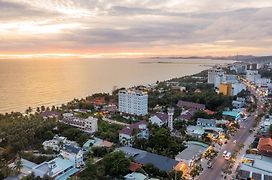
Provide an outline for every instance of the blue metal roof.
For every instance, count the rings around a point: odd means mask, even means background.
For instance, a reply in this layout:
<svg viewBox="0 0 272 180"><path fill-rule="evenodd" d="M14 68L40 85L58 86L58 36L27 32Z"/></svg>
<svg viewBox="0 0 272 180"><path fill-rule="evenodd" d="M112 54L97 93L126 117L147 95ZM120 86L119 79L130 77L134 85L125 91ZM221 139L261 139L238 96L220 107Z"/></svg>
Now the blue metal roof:
<svg viewBox="0 0 272 180"><path fill-rule="evenodd" d="M75 154L77 154L81 149L81 148L67 144L66 145L65 143L64 148L66 151L71 152Z"/></svg>

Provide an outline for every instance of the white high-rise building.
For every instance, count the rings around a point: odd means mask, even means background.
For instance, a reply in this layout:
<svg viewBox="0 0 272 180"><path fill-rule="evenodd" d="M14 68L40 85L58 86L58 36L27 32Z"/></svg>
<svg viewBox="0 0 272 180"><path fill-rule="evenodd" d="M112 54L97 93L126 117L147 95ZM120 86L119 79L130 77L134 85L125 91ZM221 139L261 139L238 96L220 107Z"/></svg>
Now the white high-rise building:
<svg viewBox="0 0 272 180"><path fill-rule="evenodd" d="M246 79L251 82L256 83L256 80L261 78L261 76L262 75L258 74L258 71L252 70L247 70L246 75Z"/></svg>
<svg viewBox="0 0 272 180"><path fill-rule="evenodd" d="M214 69L209 69L208 72L208 83L210 84L214 84L214 86L218 88L220 84L224 81L225 81L225 72L220 68L212 68Z"/></svg>
<svg viewBox="0 0 272 180"><path fill-rule="evenodd" d="M119 111L125 113L136 115L146 115L148 112L148 94L144 92L137 90L120 90L118 93L118 99Z"/></svg>
<svg viewBox="0 0 272 180"><path fill-rule="evenodd" d="M168 113L168 128L171 130L169 131L173 131L173 122L174 108L169 108L167 109Z"/></svg>

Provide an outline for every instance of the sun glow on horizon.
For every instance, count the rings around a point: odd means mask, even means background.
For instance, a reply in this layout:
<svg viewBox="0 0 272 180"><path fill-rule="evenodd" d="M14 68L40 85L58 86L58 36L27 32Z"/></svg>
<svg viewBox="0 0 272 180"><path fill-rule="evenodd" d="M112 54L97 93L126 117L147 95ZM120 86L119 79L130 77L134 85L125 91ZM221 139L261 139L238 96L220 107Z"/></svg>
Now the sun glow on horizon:
<svg viewBox="0 0 272 180"><path fill-rule="evenodd" d="M117 1L89 1L63 0L57 1L51 0L43 1L21 0L1 0L0 5L0 59L25 58L103 58L153 56L222 56L226 56L238 54L268 55L272 52L271 35L272 21L266 21L272 16L272 1L266 0L253 0L249 3L244 3L233 0L223 0L219 2L212 2L208 0L159 1L155 3L151 0L143 1L135 1L125 0L121 3ZM207 8L212 5L213 9Z"/></svg>

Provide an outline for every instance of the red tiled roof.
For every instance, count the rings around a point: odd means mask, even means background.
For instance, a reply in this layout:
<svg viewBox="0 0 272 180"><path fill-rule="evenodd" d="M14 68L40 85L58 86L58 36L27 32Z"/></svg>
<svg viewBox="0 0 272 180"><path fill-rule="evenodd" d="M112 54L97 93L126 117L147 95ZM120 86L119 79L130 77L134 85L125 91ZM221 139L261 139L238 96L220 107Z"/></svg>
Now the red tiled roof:
<svg viewBox="0 0 272 180"><path fill-rule="evenodd" d="M203 111L205 112L209 115L212 115L216 113L216 112L206 109Z"/></svg>
<svg viewBox="0 0 272 180"><path fill-rule="evenodd" d="M178 100L177 106L182 107L192 108L197 109L205 109L205 105L203 104L196 103L187 101L184 101L180 100L179 102Z"/></svg>
<svg viewBox="0 0 272 180"><path fill-rule="evenodd" d="M272 153L272 138L260 138L258 145L258 147L257 147L259 152L262 153Z"/></svg>
<svg viewBox="0 0 272 180"><path fill-rule="evenodd" d="M143 165L133 162L131 162L129 168L130 171L134 172L141 168L142 166Z"/></svg>

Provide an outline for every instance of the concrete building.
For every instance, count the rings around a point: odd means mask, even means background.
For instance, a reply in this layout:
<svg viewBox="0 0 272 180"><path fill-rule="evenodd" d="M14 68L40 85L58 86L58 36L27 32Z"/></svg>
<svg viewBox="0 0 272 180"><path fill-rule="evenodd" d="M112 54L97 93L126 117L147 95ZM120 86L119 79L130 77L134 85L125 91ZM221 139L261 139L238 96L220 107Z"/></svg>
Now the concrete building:
<svg viewBox="0 0 272 180"><path fill-rule="evenodd" d="M173 122L174 108L167 108L168 114L168 127L170 131L173 131Z"/></svg>
<svg viewBox="0 0 272 180"><path fill-rule="evenodd" d="M120 144L127 146L132 146L133 142L134 142L135 138L148 139L149 137L149 129L147 127L147 122L143 120L139 122L128 125L130 126L125 127L120 131L119 132L119 140Z"/></svg>
<svg viewBox="0 0 272 180"><path fill-rule="evenodd" d="M232 85L229 83L221 83L219 87L219 93L221 93L226 96L231 96L232 94Z"/></svg>
<svg viewBox="0 0 272 180"><path fill-rule="evenodd" d="M258 74L258 71L254 70L247 70L246 73L246 79L251 82L256 83L256 80L262 77L261 76L261 75Z"/></svg>
<svg viewBox="0 0 272 180"><path fill-rule="evenodd" d="M62 157L58 157L48 162L44 162L31 168L31 172L37 177L44 178L42 177L48 176L53 179L58 180L62 180L67 179L72 175L78 172L80 170L77 168L75 168L74 163L66 159L60 158Z"/></svg>
<svg viewBox="0 0 272 180"><path fill-rule="evenodd" d="M136 162L143 165L150 164L162 171L169 172L173 170L178 164L178 161L175 160L168 157L152 153L142 150L130 147L121 147L116 150L121 151L128 157L131 158Z"/></svg>
<svg viewBox="0 0 272 180"><path fill-rule="evenodd" d="M219 74L215 76L214 86L215 88L219 88L220 84L226 81L226 79L225 74Z"/></svg>
<svg viewBox="0 0 272 180"><path fill-rule="evenodd" d="M238 83L240 82L231 84L232 88L231 92L232 96L235 96L243 90L246 90L246 86L242 83Z"/></svg>
<svg viewBox="0 0 272 180"><path fill-rule="evenodd" d="M74 141L67 140L67 138L62 136L55 135L53 138L53 139L45 141L42 143L43 147L44 150L48 150L50 149L54 151L59 152L62 147L62 145L67 144L73 145L75 146L79 145Z"/></svg>
<svg viewBox="0 0 272 180"><path fill-rule="evenodd" d="M118 108L120 112L127 113L129 114L143 116L147 114L148 112L148 94L142 91L136 90L120 90L118 93Z"/></svg>
<svg viewBox="0 0 272 180"><path fill-rule="evenodd" d="M168 114L163 112L159 112L155 114L149 118L149 121L154 125L156 125L160 127L166 124L167 124L168 120Z"/></svg>
<svg viewBox="0 0 272 180"><path fill-rule="evenodd" d="M208 127L215 127L216 125L216 120L214 119L210 119L198 118L197 121L197 126Z"/></svg>
<svg viewBox="0 0 272 180"><path fill-rule="evenodd" d="M197 160L201 158L202 154L208 149L208 145L200 142L194 141L188 141L186 144L187 147L175 157L175 160L179 162L183 162L189 167Z"/></svg>
<svg viewBox="0 0 272 180"><path fill-rule="evenodd" d="M237 178L235 179L242 180L252 179L257 180L268 180L272 179L272 158L267 157L253 154L246 154L242 159L242 163L239 165L238 170Z"/></svg>
<svg viewBox="0 0 272 180"><path fill-rule="evenodd" d="M222 81L224 80L224 76L225 72L220 68L211 68L213 69L209 69L208 72L208 83L210 84L214 84L216 88L216 84L220 83L221 79Z"/></svg>
<svg viewBox="0 0 272 180"><path fill-rule="evenodd" d="M97 123L98 119L91 116L85 119L83 118L76 117L71 113L64 113L63 115L63 119L59 121L69 125L76 127L85 132L89 133L93 133L97 131L98 130L98 126Z"/></svg>
<svg viewBox="0 0 272 180"><path fill-rule="evenodd" d="M67 159L75 164L75 167L79 167L83 165L84 165L83 157L83 153L82 149L76 146L68 145L64 145L63 149L61 149L60 154L64 159Z"/></svg>

